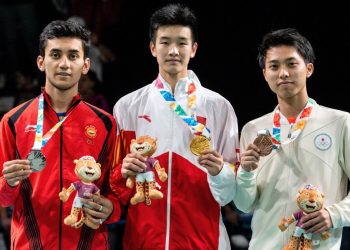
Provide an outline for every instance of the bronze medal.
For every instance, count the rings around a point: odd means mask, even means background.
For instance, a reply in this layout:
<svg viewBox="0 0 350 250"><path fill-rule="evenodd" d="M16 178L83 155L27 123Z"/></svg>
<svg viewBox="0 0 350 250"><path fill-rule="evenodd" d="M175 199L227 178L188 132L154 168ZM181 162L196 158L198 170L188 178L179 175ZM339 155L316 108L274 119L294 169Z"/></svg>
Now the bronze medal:
<svg viewBox="0 0 350 250"><path fill-rule="evenodd" d="M27 158L30 162L30 166L33 171L34 172L38 172L44 169L44 168L46 164L46 158L44 154L39 150L33 150L28 154Z"/></svg>
<svg viewBox="0 0 350 250"><path fill-rule="evenodd" d="M210 149L210 141L207 137L201 136L195 136L191 141L190 145L190 149L193 154L197 156L201 155L204 150Z"/></svg>
<svg viewBox="0 0 350 250"><path fill-rule="evenodd" d="M260 150L260 156L265 156L269 155L272 151L273 145L269 131L266 129L259 131L257 137L254 141L253 144L255 144Z"/></svg>

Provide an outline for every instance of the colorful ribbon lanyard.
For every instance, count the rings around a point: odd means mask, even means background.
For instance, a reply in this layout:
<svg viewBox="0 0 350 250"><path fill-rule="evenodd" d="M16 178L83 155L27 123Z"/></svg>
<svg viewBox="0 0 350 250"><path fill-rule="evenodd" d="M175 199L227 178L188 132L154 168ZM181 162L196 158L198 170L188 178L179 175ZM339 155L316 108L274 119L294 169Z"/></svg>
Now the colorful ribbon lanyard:
<svg viewBox="0 0 350 250"><path fill-rule="evenodd" d="M314 107L316 103L313 99L309 98L307 103L303 110L298 116L296 120L295 125L292 125L291 130L291 132L288 137L285 141L281 142L281 135L280 122L281 116L279 108L277 106L274 112L273 123L272 138L273 146L274 150L279 148L281 144L287 144L295 140L300 134L303 129L304 129L309 118L313 107Z"/></svg>
<svg viewBox="0 0 350 250"><path fill-rule="evenodd" d="M68 117L66 116L55 125L43 136L43 128L44 108L44 97L42 93L39 97L38 108L38 112L36 129L36 133L33 148L31 149L36 150L41 150L51 138L54 133L55 133L65 120Z"/></svg>
<svg viewBox="0 0 350 250"><path fill-rule="evenodd" d="M159 89L160 94L162 95L164 99L170 106L174 111L176 115L178 115L185 123L189 125L192 133L196 135L201 135L209 139L210 139L210 130L203 124L197 121L195 113L196 107L196 97L195 93L196 91L196 87L194 83L190 78L186 77L186 91L188 95L187 102L187 106L190 111L190 116L186 112L176 100L172 93L164 89L164 85L158 75L155 86Z"/></svg>

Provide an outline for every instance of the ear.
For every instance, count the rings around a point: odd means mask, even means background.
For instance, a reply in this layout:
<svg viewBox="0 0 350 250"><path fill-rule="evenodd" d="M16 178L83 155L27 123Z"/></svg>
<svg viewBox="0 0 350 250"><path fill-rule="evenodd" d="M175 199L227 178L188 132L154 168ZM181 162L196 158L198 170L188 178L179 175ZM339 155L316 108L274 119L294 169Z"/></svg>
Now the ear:
<svg viewBox="0 0 350 250"><path fill-rule="evenodd" d="M90 68L91 63L90 58L85 58L84 63L82 70L82 74L86 75L88 72Z"/></svg>
<svg viewBox="0 0 350 250"><path fill-rule="evenodd" d="M151 53L153 56L154 57L158 56L157 55L156 50L155 46L156 47L154 43L151 41L149 45Z"/></svg>
<svg viewBox="0 0 350 250"><path fill-rule="evenodd" d="M44 57L40 55L37 57L37 67L38 67L40 71L44 72L45 70Z"/></svg>
<svg viewBox="0 0 350 250"><path fill-rule="evenodd" d="M198 43L196 42L194 42L192 46L191 58L194 58L195 57L198 46Z"/></svg>
<svg viewBox="0 0 350 250"><path fill-rule="evenodd" d="M100 163L96 163L96 164L101 170L101 164Z"/></svg>
<svg viewBox="0 0 350 250"><path fill-rule="evenodd" d="M313 74L314 70L314 65L312 63L307 63L309 64L306 64L307 71L306 74L307 79L308 78Z"/></svg>
<svg viewBox="0 0 350 250"><path fill-rule="evenodd" d="M266 71L265 67L262 71L263 75L266 81Z"/></svg>
<svg viewBox="0 0 350 250"><path fill-rule="evenodd" d="M74 164L77 164L78 160L74 160Z"/></svg>

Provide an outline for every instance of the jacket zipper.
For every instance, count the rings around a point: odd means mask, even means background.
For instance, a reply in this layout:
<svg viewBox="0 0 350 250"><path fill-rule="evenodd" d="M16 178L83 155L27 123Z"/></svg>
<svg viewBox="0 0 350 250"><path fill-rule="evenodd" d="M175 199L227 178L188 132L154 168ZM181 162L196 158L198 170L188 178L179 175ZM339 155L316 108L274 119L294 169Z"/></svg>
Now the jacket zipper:
<svg viewBox="0 0 350 250"><path fill-rule="evenodd" d="M62 155L63 149L62 151L63 145L63 125L61 125L60 128L60 145L59 150L60 150L59 154L60 168L60 175L59 173L60 179L60 189L61 191L63 186L62 181L63 183L62 176ZM59 248L57 249L61 250L62 248L62 221L63 207L63 203L64 202L60 201L60 207L59 230Z"/></svg>

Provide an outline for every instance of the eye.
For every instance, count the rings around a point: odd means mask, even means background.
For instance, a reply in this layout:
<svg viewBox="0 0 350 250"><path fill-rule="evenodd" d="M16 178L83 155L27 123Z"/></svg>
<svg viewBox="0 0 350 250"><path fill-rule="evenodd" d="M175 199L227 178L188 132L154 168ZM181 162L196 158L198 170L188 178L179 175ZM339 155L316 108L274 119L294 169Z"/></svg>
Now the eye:
<svg viewBox="0 0 350 250"><path fill-rule="evenodd" d="M59 59L60 57L60 53L58 52L51 52L50 55L51 58L55 59Z"/></svg>
<svg viewBox="0 0 350 250"><path fill-rule="evenodd" d="M267 67L272 70L277 70L278 69L278 65L276 64L271 64Z"/></svg>
<svg viewBox="0 0 350 250"><path fill-rule="evenodd" d="M292 68L297 66L299 64L296 62L291 62L287 65Z"/></svg>
<svg viewBox="0 0 350 250"><path fill-rule="evenodd" d="M70 61L71 60L75 60L80 57L79 56L79 55L75 53L71 54L69 56Z"/></svg>

